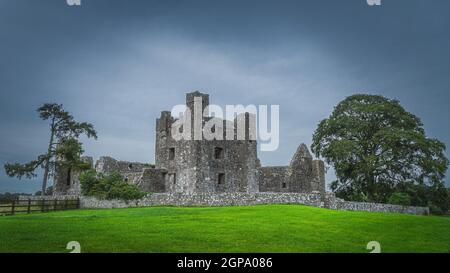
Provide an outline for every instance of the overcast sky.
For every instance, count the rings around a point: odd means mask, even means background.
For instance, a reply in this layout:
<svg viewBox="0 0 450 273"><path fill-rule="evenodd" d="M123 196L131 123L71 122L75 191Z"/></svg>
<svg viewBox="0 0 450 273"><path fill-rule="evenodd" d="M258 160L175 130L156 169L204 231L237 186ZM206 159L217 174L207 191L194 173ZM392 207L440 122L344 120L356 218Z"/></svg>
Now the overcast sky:
<svg viewBox="0 0 450 273"><path fill-rule="evenodd" d="M197 90L209 93L211 104L280 104L280 145L278 151L259 153L263 165L287 165L300 142L311 145L312 134L320 120L327 117L337 103L349 95L364 92L399 99L404 108L422 118L428 136L440 139L448 146L450 142L449 120L450 78L450 0L382 0L382 6L371 7L363 0L256 1L208 0L159 1L83 0L81 7L69 7L64 0L0 0L0 163L28 161L46 150L49 135L47 123L38 118L35 109L45 102L59 102L79 120L94 123L99 135L98 141L83 139L86 154L93 156L109 155L122 160L154 162L154 128L159 112L184 102L186 92ZM0 191L34 192L40 188L40 177L31 181L8 178L1 167L0 174ZM329 181L334 175L331 169L326 176Z"/></svg>

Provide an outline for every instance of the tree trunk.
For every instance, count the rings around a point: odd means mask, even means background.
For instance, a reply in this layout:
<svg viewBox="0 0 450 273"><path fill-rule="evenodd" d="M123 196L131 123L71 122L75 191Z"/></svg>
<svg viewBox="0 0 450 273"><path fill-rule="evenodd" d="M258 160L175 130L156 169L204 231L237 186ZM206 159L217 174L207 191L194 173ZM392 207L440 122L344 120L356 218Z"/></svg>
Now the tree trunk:
<svg viewBox="0 0 450 273"><path fill-rule="evenodd" d="M44 174L42 184L42 189L41 196L45 196L46 192L48 179L49 171L49 163L51 159L51 151L53 143L54 135L54 131L55 119L53 118L51 126L51 133L50 140L48 148L47 155L48 157L44 167Z"/></svg>
<svg viewBox="0 0 450 273"><path fill-rule="evenodd" d="M42 187L41 196L45 196L46 192L48 178L49 168L48 160L45 165L44 175L43 178Z"/></svg>

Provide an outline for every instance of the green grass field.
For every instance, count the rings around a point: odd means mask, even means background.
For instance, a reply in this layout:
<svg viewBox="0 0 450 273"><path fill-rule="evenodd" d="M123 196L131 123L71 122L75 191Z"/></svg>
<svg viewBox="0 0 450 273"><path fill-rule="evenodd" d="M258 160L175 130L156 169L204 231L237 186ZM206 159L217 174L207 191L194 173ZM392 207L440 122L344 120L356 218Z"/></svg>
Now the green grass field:
<svg viewBox="0 0 450 273"><path fill-rule="evenodd" d="M81 210L0 217L0 252L68 252L65 245L70 241L78 241L81 245L81 252L370 252L365 248L369 241L380 241L382 252L450 252L450 217L426 216L339 211L294 205L268 205L263 206L201 208L156 207L124 209L98 210Z"/></svg>

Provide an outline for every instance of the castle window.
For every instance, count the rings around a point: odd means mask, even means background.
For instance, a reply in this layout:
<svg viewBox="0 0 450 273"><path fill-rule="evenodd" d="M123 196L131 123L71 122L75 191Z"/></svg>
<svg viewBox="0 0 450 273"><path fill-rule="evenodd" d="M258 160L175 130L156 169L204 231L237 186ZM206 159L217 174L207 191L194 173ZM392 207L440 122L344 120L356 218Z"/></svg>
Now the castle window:
<svg viewBox="0 0 450 273"><path fill-rule="evenodd" d="M173 184L174 186L176 183L176 175L175 173L171 173L170 175L169 173L169 183Z"/></svg>
<svg viewBox="0 0 450 273"><path fill-rule="evenodd" d="M128 165L128 169L131 170L132 170L133 166L131 163Z"/></svg>
<svg viewBox="0 0 450 273"><path fill-rule="evenodd" d="M217 159L223 159L224 155L224 153L223 148L219 147L215 147L214 152L214 158Z"/></svg>
<svg viewBox="0 0 450 273"><path fill-rule="evenodd" d="M169 151L169 160L174 160L175 156L175 148L170 148Z"/></svg>
<svg viewBox="0 0 450 273"><path fill-rule="evenodd" d="M225 183L225 174L223 173L219 173L218 176L218 184L220 185Z"/></svg>
<svg viewBox="0 0 450 273"><path fill-rule="evenodd" d="M124 181L127 182L129 181L128 177L125 177Z"/></svg>
<svg viewBox="0 0 450 273"><path fill-rule="evenodd" d="M70 186L71 184L71 170L69 167L67 174L66 182L67 186Z"/></svg>
<svg viewBox="0 0 450 273"><path fill-rule="evenodd" d="M287 186L285 182L282 183L282 188L286 188Z"/></svg>

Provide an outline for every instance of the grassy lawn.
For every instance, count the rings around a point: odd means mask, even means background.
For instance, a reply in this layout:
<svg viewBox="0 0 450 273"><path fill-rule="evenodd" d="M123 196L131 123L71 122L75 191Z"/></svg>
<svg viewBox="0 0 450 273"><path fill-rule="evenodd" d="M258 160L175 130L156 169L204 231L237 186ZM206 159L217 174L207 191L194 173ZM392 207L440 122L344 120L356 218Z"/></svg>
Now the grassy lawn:
<svg viewBox="0 0 450 273"><path fill-rule="evenodd" d="M0 252L68 252L65 248L69 241L80 241L82 252L368 252L365 247L369 241L380 241L382 252L450 252L450 217L424 216L340 211L336 211L297 205L268 205L263 206L201 208L158 207L104 210L81 210L0 217Z"/></svg>

